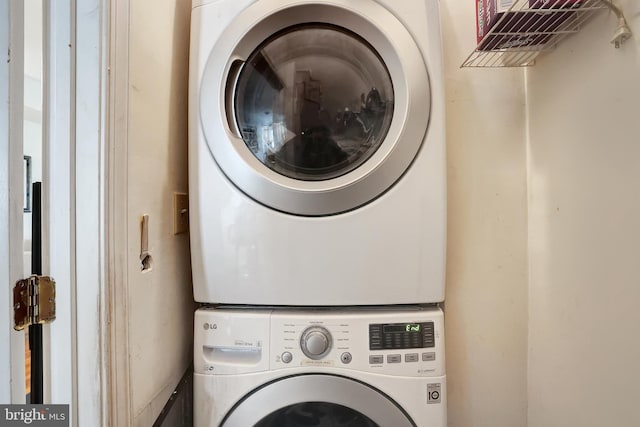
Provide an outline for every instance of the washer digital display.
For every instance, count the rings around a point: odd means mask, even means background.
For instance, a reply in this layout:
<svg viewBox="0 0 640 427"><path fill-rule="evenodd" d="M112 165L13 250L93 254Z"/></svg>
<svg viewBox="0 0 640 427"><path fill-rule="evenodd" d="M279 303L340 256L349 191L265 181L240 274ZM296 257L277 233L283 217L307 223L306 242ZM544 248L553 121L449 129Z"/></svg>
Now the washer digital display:
<svg viewBox="0 0 640 427"><path fill-rule="evenodd" d="M426 348L435 347L434 326L434 322L425 322L421 323L404 323L382 324L369 324L369 350L375 350L398 349Z"/></svg>

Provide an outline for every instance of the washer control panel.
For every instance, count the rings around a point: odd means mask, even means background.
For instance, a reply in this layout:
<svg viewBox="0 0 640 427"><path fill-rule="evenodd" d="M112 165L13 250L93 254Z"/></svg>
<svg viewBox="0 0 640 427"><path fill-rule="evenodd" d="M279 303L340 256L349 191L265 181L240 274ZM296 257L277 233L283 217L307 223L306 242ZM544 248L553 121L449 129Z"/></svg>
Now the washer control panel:
<svg viewBox="0 0 640 427"><path fill-rule="evenodd" d="M196 312L196 325L194 341L194 362L196 369L202 364L202 373L215 374L256 372L281 369L345 369L399 376L435 376L444 375L444 328L442 311L436 307L415 307L399 309L268 309L228 308L202 308Z"/></svg>
<svg viewBox="0 0 640 427"><path fill-rule="evenodd" d="M271 315L270 364L271 369L286 369L298 367L323 369L336 368L374 372L390 375L415 376L429 376L442 375L444 371L443 317L440 308L420 308L407 310L361 309L350 311L334 310L284 311L274 310Z"/></svg>

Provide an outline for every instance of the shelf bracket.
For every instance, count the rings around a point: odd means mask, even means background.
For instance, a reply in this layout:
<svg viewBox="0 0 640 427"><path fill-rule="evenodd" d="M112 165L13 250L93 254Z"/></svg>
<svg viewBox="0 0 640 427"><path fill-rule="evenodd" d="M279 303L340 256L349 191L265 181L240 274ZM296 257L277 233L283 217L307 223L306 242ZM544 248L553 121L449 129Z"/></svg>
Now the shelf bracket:
<svg viewBox="0 0 640 427"><path fill-rule="evenodd" d="M620 7L615 4L610 0L600 0L600 2L610 9L618 18L618 27L615 32L611 42L616 49L620 47L622 43L628 40L632 37L632 32L626 20L623 12Z"/></svg>
<svg viewBox="0 0 640 427"><path fill-rule="evenodd" d="M565 38L580 31L584 25L597 11L610 10L617 16L618 26L611 40L612 44L617 48L632 37L632 32L624 16L622 9L612 0L476 0L477 4L478 45L463 63L461 67L509 67L532 66L539 54L553 50Z"/></svg>

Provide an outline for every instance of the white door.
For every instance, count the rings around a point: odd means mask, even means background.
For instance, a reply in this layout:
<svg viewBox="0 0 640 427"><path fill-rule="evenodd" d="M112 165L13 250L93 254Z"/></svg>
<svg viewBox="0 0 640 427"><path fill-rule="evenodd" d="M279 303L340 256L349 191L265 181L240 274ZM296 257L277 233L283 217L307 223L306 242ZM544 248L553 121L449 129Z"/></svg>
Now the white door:
<svg viewBox="0 0 640 427"><path fill-rule="evenodd" d="M57 319L44 327L44 403L70 404L71 425L104 425L106 387L103 373L105 364L104 317L104 293L102 282L104 259L103 241L104 155L105 74L104 43L106 28L105 3L99 0L51 1L29 0L37 3L42 11L42 106L41 111L43 204L43 274L53 276L57 282ZM0 342L10 344L0 346L0 403L25 403L24 333L13 331L12 297L10 293L14 283L23 276L23 151L24 9L23 2L2 0L0 4L0 101L0 257L0 275L4 287L0 310Z"/></svg>
<svg viewBox="0 0 640 427"><path fill-rule="evenodd" d="M22 115L23 97L23 16L24 8L22 2L2 1L0 5L0 103L0 268L0 276L3 289L0 311L0 401L4 403L25 403L24 343L24 333L13 331L12 290L13 284L22 277L23 192Z"/></svg>

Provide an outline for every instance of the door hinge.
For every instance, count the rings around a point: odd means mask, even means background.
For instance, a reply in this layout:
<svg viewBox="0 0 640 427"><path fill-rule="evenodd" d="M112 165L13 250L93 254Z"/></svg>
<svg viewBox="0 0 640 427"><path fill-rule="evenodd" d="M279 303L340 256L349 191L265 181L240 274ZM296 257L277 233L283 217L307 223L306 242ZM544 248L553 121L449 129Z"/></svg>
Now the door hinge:
<svg viewBox="0 0 640 427"><path fill-rule="evenodd" d="M13 290L14 310L14 330L21 330L32 324L40 324L49 323L55 320L55 280L47 276L39 276L33 275L28 278L17 281Z"/></svg>

